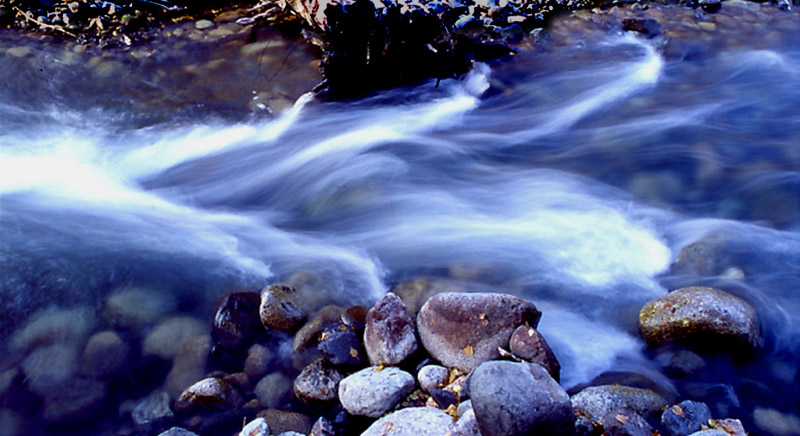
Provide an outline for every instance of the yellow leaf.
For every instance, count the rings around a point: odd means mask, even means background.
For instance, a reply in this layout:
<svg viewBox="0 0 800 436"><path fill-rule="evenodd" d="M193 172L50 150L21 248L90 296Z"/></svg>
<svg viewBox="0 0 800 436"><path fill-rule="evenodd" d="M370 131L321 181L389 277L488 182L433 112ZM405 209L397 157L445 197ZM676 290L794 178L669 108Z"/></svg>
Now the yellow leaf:
<svg viewBox="0 0 800 436"><path fill-rule="evenodd" d="M474 353L474 347L471 345L467 345L463 350L466 356L472 356Z"/></svg>
<svg viewBox="0 0 800 436"><path fill-rule="evenodd" d="M685 416L684 412L680 406L678 405L673 405L672 408L672 410L674 414L683 418L685 418Z"/></svg>
<svg viewBox="0 0 800 436"><path fill-rule="evenodd" d="M615 416L615 419L620 423L624 425L625 423L626 425L629 419L628 417L624 415L619 414Z"/></svg>

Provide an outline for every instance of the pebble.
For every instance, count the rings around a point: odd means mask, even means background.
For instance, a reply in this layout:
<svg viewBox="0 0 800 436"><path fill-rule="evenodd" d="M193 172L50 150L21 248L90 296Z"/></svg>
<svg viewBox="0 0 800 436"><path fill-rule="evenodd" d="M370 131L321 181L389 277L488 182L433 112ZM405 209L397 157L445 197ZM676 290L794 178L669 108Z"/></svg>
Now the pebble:
<svg viewBox="0 0 800 436"><path fill-rule="evenodd" d="M541 316L533 303L511 295L490 293L442 293L434 296L425 303L418 314L417 326L422 343L430 355L448 367L456 367L467 373L483 362L500 358L498 348L507 346L512 333L519 326L525 323L535 328Z"/></svg>
<svg viewBox="0 0 800 436"><path fill-rule="evenodd" d="M244 426L238 436L270 436L270 429L265 419L263 418L256 418Z"/></svg>
<svg viewBox="0 0 800 436"><path fill-rule="evenodd" d="M554 380L559 381L560 375L560 364L551 348L542 335L534 328L526 326L519 326L512 334L509 343L509 348L512 354L524 360L538 364L545 368Z"/></svg>
<svg viewBox="0 0 800 436"><path fill-rule="evenodd" d="M661 298L648 302L641 310L639 316L639 328L648 343L657 345L679 340L702 341L704 346L713 346L734 355L751 356L763 341L760 332L759 323L755 309L742 299L713 288L705 287L688 287L671 292Z"/></svg>
<svg viewBox="0 0 800 436"><path fill-rule="evenodd" d="M172 360L178 353L184 344L196 337L206 335L210 332L207 324L193 317L181 316L177 316L166 319L160 323L148 334L143 343L142 352L145 355L155 355L166 360Z"/></svg>
<svg viewBox="0 0 800 436"><path fill-rule="evenodd" d="M183 428L179 427L173 427L159 434L158 436L197 436L197 434Z"/></svg>
<svg viewBox="0 0 800 436"><path fill-rule="evenodd" d="M311 418L303 414L295 412L272 409L268 409L258 413L256 417L264 418L273 434L280 434L289 431L295 431L304 434L308 434L312 426Z"/></svg>
<svg viewBox="0 0 800 436"><path fill-rule="evenodd" d="M353 366L360 365L364 359L364 352L359 337L354 329L343 324L338 325L325 330L318 345L318 350L323 353L330 362L335 365L346 365Z"/></svg>
<svg viewBox="0 0 800 436"><path fill-rule="evenodd" d="M296 354L318 344L321 335L325 329L336 324L341 316L342 310L339 306L330 305L324 307L312 315L306 323L298 330L293 339L292 348Z"/></svg>
<svg viewBox="0 0 800 436"><path fill-rule="evenodd" d="M302 300L298 292L295 288L283 285L269 285L261 293L261 302L259 312L263 325L269 328L285 331L294 331L305 320L306 314L303 308Z"/></svg>
<svg viewBox="0 0 800 436"><path fill-rule="evenodd" d="M416 334L413 321L410 316L405 305L398 296L390 292L378 301L367 313L364 334L364 346L371 365L385 364L390 365L396 365L400 363L416 351L417 347Z"/></svg>
<svg viewBox="0 0 800 436"><path fill-rule="evenodd" d="M236 353L249 346L257 337L263 333L263 328L259 316L260 295L256 293L241 292L228 294L219 305L215 314L213 321L211 335L214 346L219 347L227 351Z"/></svg>
<svg viewBox="0 0 800 436"><path fill-rule="evenodd" d="M537 364L502 361L492 361L483 363L474 370L469 381L470 397L482 436L510 436L536 434L570 435L575 433L575 418L569 396L559 384L554 381L544 368Z"/></svg>
<svg viewBox="0 0 800 436"><path fill-rule="evenodd" d="M81 358L80 369L81 374L97 377L104 377L118 374L124 367L128 359L129 351L128 345L120 338L118 334L112 331L104 331L94 334L88 341Z"/></svg>
<svg viewBox="0 0 800 436"><path fill-rule="evenodd" d="M283 400L292 388L292 381L285 375L281 373L273 373L263 377L256 385L254 389L254 393L262 406L266 408L274 408L280 405Z"/></svg>
<svg viewBox="0 0 800 436"><path fill-rule="evenodd" d="M165 392L155 392L140 401L134 408L131 414L134 425L139 432L145 434L153 434L165 430L174 418L174 415L170 407L170 396Z"/></svg>
<svg viewBox="0 0 800 436"><path fill-rule="evenodd" d="M753 417L756 425L763 431L776 436L791 436L800 435L800 419L796 414L783 413L777 410L769 408L763 408L759 407L754 410Z"/></svg>
<svg viewBox="0 0 800 436"><path fill-rule="evenodd" d="M248 350L244 365L244 372L247 374L251 381L259 380L269 372L270 366L270 362L272 355L267 348L260 344L253 344Z"/></svg>
<svg viewBox="0 0 800 436"><path fill-rule="evenodd" d="M43 417L46 422L53 424L79 423L91 422L96 418L95 413L102 405L105 400L107 392L106 384L97 380L78 378L63 384L45 395Z"/></svg>
<svg viewBox="0 0 800 436"><path fill-rule="evenodd" d="M422 390L428 392L432 389L441 387L447 382L449 375L447 368L437 365L426 365L420 369L417 375L417 379Z"/></svg>
<svg viewBox="0 0 800 436"><path fill-rule="evenodd" d="M32 48L25 46L20 46L16 47L13 47L6 50L6 54L13 57L20 58L26 57L32 53Z"/></svg>
<svg viewBox="0 0 800 436"><path fill-rule="evenodd" d="M617 385L604 385L588 387L571 397L571 401L574 408L587 413L593 422L602 422L606 415L617 409L628 409L637 413L646 419L661 411L668 404L664 398L650 390Z"/></svg>
<svg viewBox="0 0 800 436"><path fill-rule="evenodd" d="M311 435L316 436L335 436L336 432L332 424L324 417L320 417L314 424L311 430Z"/></svg>
<svg viewBox="0 0 800 436"><path fill-rule="evenodd" d="M212 21L208 20L199 20L195 22L195 28L198 30L205 30L211 28L213 28L215 25Z"/></svg>
<svg viewBox="0 0 800 436"><path fill-rule="evenodd" d="M175 302L170 293L162 290L139 288L127 288L116 291L106 299L102 311L102 315L105 320L116 326L130 328L138 328L153 324L166 314L174 310Z"/></svg>
<svg viewBox="0 0 800 436"><path fill-rule="evenodd" d="M241 395L231 386L227 383L217 378L206 378L190 386L179 396L174 405L175 412L181 414L189 414L199 412L212 411L210 412L229 410L239 407L242 403Z"/></svg>
<svg viewBox="0 0 800 436"><path fill-rule="evenodd" d="M209 335L202 335L189 340L181 346L179 351L172 361L172 366L166 377L164 387L172 399L177 398L187 387L204 378L206 371L206 367L211 346L211 339Z"/></svg>
<svg viewBox="0 0 800 436"><path fill-rule="evenodd" d="M445 435L451 432L453 425L453 418L439 409L427 407L412 407L402 409L394 412L377 420L364 431L360 436L409 436L432 435Z"/></svg>
<svg viewBox="0 0 800 436"><path fill-rule="evenodd" d="M347 412L354 415L376 418L382 415L388 411L407 395L413 391L415 384L413 376L406 372L394 367L367 367L343 379L339 386L339 400Z"/></svg>
<svg viewBox="0 0 800 436"><path fill-rule="evenodd" d="M64 389L63 385L69 381L77 371L78 365L78 349L72 344L59 344L40 348L31 353L22 363L22 369L27 379L27 384L32 391L44 397L52 392Z"/></svg>
<svg viewBox="0 0 800 436"><path fill-rule="evenodd" d="M41 346L53 344L80 343L86 338L93 327L95 317L92 310L84 308L72 309L43 310L31 316L24 326L15 332L10 339L10 348L15 351L26 351Z"/></svg>
<svg viewBox="0 0 800 436"><path fill-rule="evenodd" d="M684 436L701 430L702 425L707 425L712 416L709 408L706 404L689 400L687 400L667 408L662 414L661 419L661 423L666 436Z"/></svg>
<svg viewBox="0 0 800 436"><path fill-rule="evenodd" d="M319 358L304 368L296 378L293 385L296 396L300 399L306 401L329 401L333 400L337 397L339 384L342 379L342 375L324 358Z"/></svg>

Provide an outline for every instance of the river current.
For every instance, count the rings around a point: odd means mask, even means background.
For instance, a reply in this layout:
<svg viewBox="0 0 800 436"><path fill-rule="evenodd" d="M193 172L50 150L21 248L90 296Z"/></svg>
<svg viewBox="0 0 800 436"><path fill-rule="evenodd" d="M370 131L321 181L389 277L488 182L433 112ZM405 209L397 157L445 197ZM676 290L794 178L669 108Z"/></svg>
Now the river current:
<svg viewBox="0 0 800 436"><path fill-rule="evenodd" d="M476 67L464 78L385 91L347 102L322 102L302 91L313 87L312 56L285 42L274 58L298 56L297 65L276 75L252 63L230 72L219 60L205 79L165 79L165 70L135 68L115 58L85 66L94 55L0 33L0 296L4 313L0 333L1 346L30 315L49 307L97 307L107 293L124 286L149 286L177 296L177 309L208 320L218 298L233 287L261 287L299 273L313 275L321 299L342 304L370 304L398 283L421 276L468 289L511 293L534 301L544 314L539 327L562 363L562 385L570 390L610 371L640 374L664 392L708 402L716 416L742 418L751 434L800 435L798 372L800 296L800 45L796 14L767 5L732 2L703 26L680 25L680 20L696 19L697 12L664 11L677 22L666 34L651 38L621 31L612 19L577 16L560 20L510 60ZM666 370L665 354L649 350L637 331L637 313L644 303L680 286L712 285L746 299L758 310L766 344L752 363L741 364L713 355L697 377L681 378ZM707 268L671 268L683 248L699 241L712 241ZM273 114L256 100L266 94L284 99ZM162 55L158 63L183 62L178 54Z"/></svg>

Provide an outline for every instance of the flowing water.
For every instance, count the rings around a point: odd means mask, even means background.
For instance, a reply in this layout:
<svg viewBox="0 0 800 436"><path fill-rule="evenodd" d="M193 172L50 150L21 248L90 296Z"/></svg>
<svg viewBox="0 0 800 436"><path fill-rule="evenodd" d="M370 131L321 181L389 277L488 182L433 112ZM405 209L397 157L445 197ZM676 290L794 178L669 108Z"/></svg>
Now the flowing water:
<svg viewBox="0 0 800 436"><path fill-rule="evenodd" d="M58 44L0 35L0 291L3 304L3 345L28 316L46 307L97 307L111 290L130 285L150 286L177 296L178 310L209 319L215 301L231 287L260 287L300 273L313 275L320 299L341 304L370 304L399 282L421 276L470 289L512 293L533 300L543 313L540 329L563 364L562 384L569 389L610 371L644 375L663 392L709 402L716 417L739 417L753 434L800 434L798 373L800 290L800 49L796 14L765 5L732 2L709 18L686 7L652 11L675 22L664 35L653 38L620 32L617 17L580 15L559 21L509 61L475 67L466 78L386 91L348 102L320 102L304 92L314 85L313 56L285 40L274 48L272 70L240 53L220 60L190 44L144 59L75 51ZM753 362L743 364L710 355L703 371L680 377L669 371L670 351L650 351L637 333L637 312L645 302L687 285L713 285L746 299L757 308L766 343ZM682 248L699 241L707 241L706 267L670 268ZM274 116L257 99L296 101ZM620 16L646 13L635 8L615 11ZM245 44L234 37L222 48ZM6 50L24 44L30 51Z"/></svg>

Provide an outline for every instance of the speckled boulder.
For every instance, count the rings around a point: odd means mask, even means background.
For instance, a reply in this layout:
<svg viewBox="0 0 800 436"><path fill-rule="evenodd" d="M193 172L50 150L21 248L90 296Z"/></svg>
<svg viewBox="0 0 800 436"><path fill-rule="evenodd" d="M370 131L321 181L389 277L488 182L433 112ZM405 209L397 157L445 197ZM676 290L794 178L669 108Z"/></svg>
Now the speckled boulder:
<svg viewBox="0 0 800 436"><path fill-rule="evenodd" d="M417 344L414 323L407 310L405 305L399 297L390 292L378 301L367 313L364 334L364 344L369 361L373 365L385 364L390 365L397 365L417 350Z"/></svg>
<svg viewBox="0 0 800 436"><path fill-rule="evenodd" d="M374 422L361 436L398 436L445 435L451 432L453 428L453 418L439 409L426 407L412 407L399 410L388 415Z"/></svg>
<svg viewBox="0 0 800 436"><path fill-rule="evenodd" d="M537 364L502 361L490 361L482 364L475 369L469 381L469 388L473 408L482 436L551 435L572 435L575 431L575 417L568 395L560 385L553 380L544 368Z"/></svg>
<svg viewBox="0 0 800 436"><path fill-rule="evenodd" d="M304 321L307 315L303 307L303 301L298 292L295 288L284 285L270 285L263 289L261 293L261 301L259 313L263 325L272 329L286 331L293 331Z"/></svg>
<svg viewBox="0 0 800 436"><path fill-rule="evenodd" d="M585 412L593 422L602 423L606 415L618 409L628 409L637 413L646 419L658 413L667 405L667 401L661 396L650 390L617 385L604 385L585 388L571 398L572 406L579 411Z"/></svg>
<svg viewBox="0 0 800 436"><path fill-rule="evenodd" d="M647 303L641 310L639 316L639 329L648 343L657 345L674 341L699 342L706 345L711 345L733 354L752 355L762 342L757 314L753 307L743 300L717 289L706 287L689 287L674 291L658 299Z"/></svg>
<svg viewBox="0 0 800 436"><path fill-rule="evenodd" d="M509 344L509 348L511 352L518 357L527 361L538 364L545 368L552 377L558 382L560 378L560 365L554 353L542 335L534 328L527 326L519 326L512 334Z"/></svg>
<svg viewBox="0 0 800 436"><path fill-rule="evenodd" d="M532 302L511 295L487 293L442 293L430 298L422 307L417 318L417 325L422 343L430 355L448 367L456 367L464 371L470 371L483 362L501 357L497 347L506 347L513 332L517 327L525 323L535 328L542 314Z"/></svg>

